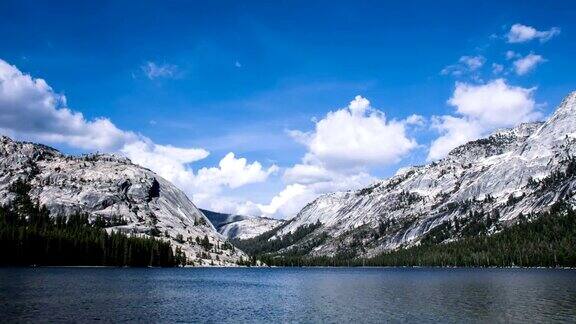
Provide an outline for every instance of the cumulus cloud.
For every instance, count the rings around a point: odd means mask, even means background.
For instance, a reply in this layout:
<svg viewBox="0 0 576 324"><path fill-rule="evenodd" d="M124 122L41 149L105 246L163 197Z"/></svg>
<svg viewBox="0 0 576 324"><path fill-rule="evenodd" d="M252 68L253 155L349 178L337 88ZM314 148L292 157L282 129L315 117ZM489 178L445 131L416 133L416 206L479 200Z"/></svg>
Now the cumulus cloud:
<svg viewBox="0 0 576 324"><path fill-rule="evenodd" d="M510 125L514 125L527 119L527 117L533 116L535 106L535 102L532 95L535 88L526 88L511 86L506 83L504 79L497 79L482 85L478 85L458 82L452 96L448 101L449 104L455 107L457 112L462 115L474 118L485 124L501 127Z"/></svg>
<svg viewBox="0 0 576 324"><path fill-rule="evenodd" d="M534 88L525 88L509 85L502 79L497 79L481 85L457 82L452 97L448 100L448 104L456 108L456 116L442 116L434 118L432 127L440 133L439 137L432 142L428 156L428 160L435 160L443 157L453 148L469 141L486 135L498 128L515 126L520 123L539 119L541 115L537 108L533 95Z"/></svg>
<svg viewBox="0 0 576 324"><path fill-rule="evenodd" d="M258 204L256 205L261 212L265 215L295 215L303 205L311 201L314 197L307 189L306 185L295 183L287 186L279 193L274 197L272 198L270 203L266 205Z"/></svg>
<svg viewBox="0 0 576 324"><path fill-rule="evenodd" d="M236 158L235 154L231 152L222 158L217 167L205 167L200 169L195 172L188 166L181 164L174 164L170 166L168 161L163 161L162 157L158 157L158 163L163 163L160 167L168 180L176 184L190 194L196 204L219 211L224 212L238 213L238 210L244 203L233 198L225 196L226 189L234 189L249 184L263 182L267 180L269 176L277 172L279 168L275 165L265 168L257 161L250 163L244 158Z"/></svg>
<svg viewBox="0 0 576 324"><path fill-rule="evenodd" d="M244 206L246 202L226 196L227 189L235 189L248 184L263 182L271 175L278 171L278 167L274 165L267 168L257 161L249 163L246 158L238 158L231 152L227 154L219 161L218 166L200 168L195 172L189 164L207 157L209 153L202 149L187 149L155 144L149 141L141 141L125 145L120 152L129 157L133 162L149 168L156 172L186 192L197 205L222 212L239 213Z"/></svg>
<svg viewBox="0 0 576 324"><path fill-rule="evenodd" d="M412 115L403 120L388 120L383 112L372 107L366 98L358 96L346 107L329 113L322 119L314 120L315 128L311 132L290 131L289 135L298 142L306 146L308 150L300 162L284 170L283 179L286 185L268 204L247 203L244 210L280 218L291 218L304 206L322 194L337 191L357 189L368 185L376 180L368 172L369 168L376 165L380 166L389 165L397 162L417 146L416 141L407 134L408 127L424 125L425 121L422 116Z"/></svg>
<svg viewBox="0 0 576 324"><path fill-rule="evenodd" d="M531 53L513 62L514 70L517 75L524 75L530 72L535 69L537 65L546 61L542 56L533 54Z"/></svg>
<svg viewBox="0 0 576 324"><path fill-rule="evenodd" d="M266 169L257 161L250 163L244 158L238 158L232 153L227 154L216 167L201 168L195 173L190 164L208 157L209 152L201 148L186 148L157 144L145 136L117 128L111 121L105 118L98 118L88 121L83 115L68 108L65 97L57 93L42 79L36 79L22 72L17 68L0 59L0 133L21 139L54 144L64 144L74 148L119 153L128 157L134 162L150 169L174 183L192 197L198 196L207 201L217 198L213 196L228 188L237 188L247 184L265 181L268 176L278 170L275 165Z"/></svg>
<svg viewBox="0 0 576 324"><path fill-rule="evenodd" d="M366 172L348 173L333 172L325 170L317 170L321 173L328 173L330 178L322 178L315 182L308 179L302 180L296 177L287 179L289 182L284 189L271 199L270 203L266 204L257 204L250 202L245 204L244 210L252 212L254 214L260 214L266 216L281 218L292 218L307 204L311 202L319 196L323 194L340 191L347 191L361 188L373 183L376 179ZM291 169L300 169L291 174L294 176L296 172L305 171L297 165Z"/></svg>
<svg viewBox="0 0 576 324"><path fill-rule="evenodd" d="M309 164L297 164L292 167L285 170L283 178L286 182L290 183L313 184L311 183L327 182L332 180L334 176L333 172L331 172L323 167L319 165Z"/></svg>
<svg viewBox="0 0 576 324"><path fill-rule="evenodd" d="M23 73L15 67L0 59L0 129L2 133L17 137L25 136L31 140L56 143L63 143L84 149L113 150L122 146L125 142L137 139L137 134L130 132L122 131L106 118L98 118L90 121L85 119L82 114L71 110L66 106L66 98L62 95L56 94L48 84L42 79L35 79Z"/></svg>
<svg viewBox="0 0 576 324"><path fill-rule="evenodd" d="M485 129L476 120L463 117L457 117L446 115L444 116L437 116L432 119L432 128L442 135L433 141L430 147L428 155L428 160L434 160L442 158L446 155L454 148L471 140L481 137Z"/></svg>
<svg viewBox="0 0 576 324"><path fill-rule="evenodd" d="M517 24L512 25L509 31L506 36L508 43L521 43L530 41L537 38L540 42L545 42L556 36L560 34L560 28L554 27L548 30L542 31L538 31L536 28L517 23Z"/></svg>
<svg viewBox="0 0 576 324"><path fill-rule="evenodd" d="M398 162L402 157L417 146L416 142L406 134L407 121L387 120L384 113L371 107L367 99L358 96L345 108L330 112L325 117L316 123L314 131L310 132L291 131L290 133L297 141L306 145L312 158L318 159L319 163L330 168L339 168L362 167L387 164ZM416 117L411 116L409 121L413 122Z"/></svg>
<svg viewBox="0 0 576 324"><path fill-rule="evenodd" d="M426 119L422 116L414 114L413 114L408 117L405 120L406 125L422 126L426 123Z"/></svg>
<svg viewBox="0 0 576 324"><path fill-rule="evenodd" d="M209 152L203 149L195 148L178 148L170 146L158 145L147 139L127 143L118 151L128 157L135 163L149 168L168 180L177 184L180 188L185 189L189 193L193 193L189 185L194 182L195 176L188 164L204 159L209 155Z"/></svg>
<svg viewBox="0 0 576 324"><path fill-rule="evenodd" d="M158 64L154 62L149 61L142 65L141 68L144 74L151 80L159 78L174 78L178 76L179 70L176 65L168 64Z"/></svg>
<svg viewBox="0 0 576 324"><path fill-rule="evenodd" d="M230 152L220 161L218 167L203 168L198 170L197 175L197 182L203 186L220 186L224 185L234 189L247 184L265 181L269 175L278 171L278 167L273 165L265 170L258 161L249 164L245 158L236 158L234 153Z"/></svg>

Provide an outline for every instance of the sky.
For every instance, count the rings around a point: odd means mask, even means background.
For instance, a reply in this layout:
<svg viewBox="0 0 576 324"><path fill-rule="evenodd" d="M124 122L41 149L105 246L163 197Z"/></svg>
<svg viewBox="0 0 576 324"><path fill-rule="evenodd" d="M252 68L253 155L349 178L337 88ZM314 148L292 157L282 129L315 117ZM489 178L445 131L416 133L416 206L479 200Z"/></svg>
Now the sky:
<svg viewBox="0 0 576 324"><path fill-rule="evenodd" d="M208 1L202 2L182 1L0 1L0 134L50 145L70 154L97 152L121 154L165 177L187 193L197 206L217 211L291 219L299 209L322 193L357 189L395 174L398 169L441 159L454 147L506 127L547 118L565 95L576 89L576 3L568 1L487 1L476 3L457 1Z"/></svg>

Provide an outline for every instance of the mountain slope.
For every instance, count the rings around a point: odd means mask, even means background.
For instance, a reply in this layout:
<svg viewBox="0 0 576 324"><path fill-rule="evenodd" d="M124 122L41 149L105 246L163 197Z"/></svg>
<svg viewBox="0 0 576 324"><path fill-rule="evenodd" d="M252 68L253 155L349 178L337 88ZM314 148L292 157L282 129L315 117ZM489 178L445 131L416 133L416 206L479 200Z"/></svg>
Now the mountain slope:
<svg viewBox="0 0 576 324"><path fill-rule="evenodd" d="M451 228L450 235L443 236L439 243L482 234L492 234L513 223L521 215L545 211L557 201L562 200L576 205L576 91L565 98L552 117L544 123L523 124L511 129L501 130L486 138L470 142L454 149L446 158L427 165L408 168L399 171L395 176L360 190L323 195L305 207L285 226L277 230L272 240L284 237L305 225L321 223L314 231L294 244L278 252L286 254L300 250L306 251L307 256L329 256L370 257L401 247L416 245L435 229Z"/></svg>
<svg viewBox="0 0 576 324"><path fill-rule="evenodd" d="M31 185L30 195L33 200L47 207L51 216L69 216L77 213L86 214L93 219L99 216L109 219L123 219L114 226L107 229L130 234L154 236L171 241L173 245L182 247L188 258L196 264L233 264L245 255L239 250L219 249L227 239L218 233L210 222L194 205L181 190L149 170L131 163L128 159L112 155L89 155L78 157L65 155L52 148L43 145L24 142L18 142L3 136L0 140L0 204L5 205L15 197L7 188L20 179ZM215 246L208 251L196 241L206 238Z"/></svg>
<svg viewBox="0 0 576 324"><path fill-rule="evenodd" d="M229 223L241 221L250 217L247 216L231 214L216 212L200 208L200 210L210 221L217 230L224 225Z"/></svg>
<svg viewBox="0 0 576 324"><path fill-rule="evenodd" d="M284 223L286 221L263 217L254 217L221 213L200 209L202 211L215 227L219 233L230 239L248 239L262 234Z"/></svg>

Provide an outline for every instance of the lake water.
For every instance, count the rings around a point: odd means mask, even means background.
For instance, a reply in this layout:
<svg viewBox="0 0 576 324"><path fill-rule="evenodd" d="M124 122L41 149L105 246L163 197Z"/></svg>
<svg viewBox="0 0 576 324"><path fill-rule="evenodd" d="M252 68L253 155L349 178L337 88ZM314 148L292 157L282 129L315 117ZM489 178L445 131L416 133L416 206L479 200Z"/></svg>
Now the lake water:
<svg viewBox="0 0 576 324"><path fill-rule="evenodd" d="M393 321L422 322L525 322L576 321L576 270L516 269L344 268L212 268L138 269L103 268L0 268L0 313L2 321L48 321L52 322L73 321L208 322L353 322L360 323Z"/></svg>

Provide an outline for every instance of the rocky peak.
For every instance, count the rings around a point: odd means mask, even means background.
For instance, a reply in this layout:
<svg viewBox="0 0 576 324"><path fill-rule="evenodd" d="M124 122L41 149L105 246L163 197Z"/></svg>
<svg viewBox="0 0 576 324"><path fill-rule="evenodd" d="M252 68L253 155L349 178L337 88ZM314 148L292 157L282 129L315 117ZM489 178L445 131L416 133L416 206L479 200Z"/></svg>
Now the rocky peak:
<svg viewBox="0 0 576 324"><path fill-rule="evenodd" d="M576 91L574 91L564 98L556 112L558 114L570 114L574 116L576 116Z"/></svg>
<svg viewBox="0 0 576 324"><path fill-rule="evenodd" d="M519 215L536 214L547 209L560 199L576 205L576 178L573 171L574 158L576 154L576 91L565 98L551 118L543 123L525 123L511 129L499 130L490 136L467 143L456 148L444 159L422 166L403 169L391 178L355 192L323 195L305 207L288 224L278 231L277 237L293 232L302 226L320 221L322 225L300 241L303 247L316 237L326 238L311 249L310 256L331 256L352 251L368 256L403 246L415 245L433 229L447 222L474 222L470 215L480 213L493 217L486 230L491 233L514 222ZM446 239L458 239L457 234Z"/></svg>
<svg viewBox="0 0 576 324"><path fill-rule="evenodd" d="M576 130L576 90L563 99L561 103L554 113L549 119L535 135L539 137L550 135L557 137L562 137L559 135L571 134L575 134Z"/></svg>
<svg viewBox="0 0 576 324"><path fill-rule="evenodd" d="M566 96L553 114L533 135L528 138L525 146L522 152L523 155L530 158L536 158L551 159L557 157L559 154L564 155L568 154L573 156L576 152L576 148L571 145L576 139L576 91ZM571 146L566 150L566 145Z"/></svg>
<svg viewBox="0 0 576 324"><path fill-rule="evenodd" d="M496 131L488 137L468 142L453 149L448 155L445 161L455 160L464 163L471 163L479 159L501 154L517 149L526 139L537 131L543 124L543 122L534 122L532 123L523 123L513 128L505 129L500 129Z"/></svg>
<svg viewBox="0 0 576 324"><path fill-rule="evenodd" d="M116 154L110 153L95 153L91 154L87 154L80 157L84 160L89 161L102 161L115 162L125 164L132 164L132 161L128 158L127 157Z"/></svg>

